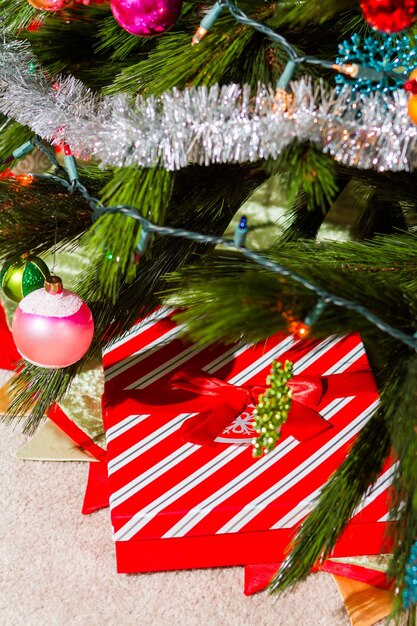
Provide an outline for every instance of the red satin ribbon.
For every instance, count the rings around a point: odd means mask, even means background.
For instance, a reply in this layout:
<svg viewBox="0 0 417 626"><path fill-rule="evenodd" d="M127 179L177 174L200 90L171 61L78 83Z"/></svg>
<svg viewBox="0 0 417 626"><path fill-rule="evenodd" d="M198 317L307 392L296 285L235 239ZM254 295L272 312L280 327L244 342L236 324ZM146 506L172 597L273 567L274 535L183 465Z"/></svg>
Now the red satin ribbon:
<svg viewBox="0 0 417 626"><path fill-rule="evenodd" d="M174 388L189 391L204 396L213 396L217 402L213 409L200 413L184 422L178 434L185 440L200 445L213 445L215 440L223 431L230 424L251 404L257 404L259 395L265 391L266 387L248 385L236 386L198 370L183 370L176 373L170 380L170 385ZM293 389L292 405L287 422L283 428L285 434L290 434L300 441L305 441L327 430L333 426L318 414L318 407L325 397L328 402L335 398L353 396L363 393L378 393L371 371L361 371L334 375L327 377L298 375L287 383Z"/></svg>
<svg viewBox="0 0 417 626"><path fill-rule="evenodd" d="M313 568L311 572L322 571L341 576L354 580L360 581L370 585L386 589L390 589L393 585L393 581L389 579L386 573L351 564L327 560L318 567ZM281 567L281 563L269 563L265 564L245 564L244 589L244 593L248 596L258 592L268 587L275 575Z"/></svg>

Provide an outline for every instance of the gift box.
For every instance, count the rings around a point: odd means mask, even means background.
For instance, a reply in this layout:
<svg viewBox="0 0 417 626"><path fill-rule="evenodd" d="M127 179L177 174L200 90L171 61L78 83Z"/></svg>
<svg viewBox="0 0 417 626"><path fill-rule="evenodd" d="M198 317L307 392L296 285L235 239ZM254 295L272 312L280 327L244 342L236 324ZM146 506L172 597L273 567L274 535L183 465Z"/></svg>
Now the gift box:
<svg viewBox="0 0 417 626"><path fill-rule="evenodd" d="M111 514L119 573L233 565L282 561L287 547L299 523L314 506L322 487L344 458L355 437L378 406L378 393L360 337L356 334L317 341L300 340L280 333L257 345L193 345L180 338L182 328L175 324L169 311L161 309L133 327L130 333L104 353L105 391L103 398L104 425L106 430ZM258 393L263 390L273 359L294 362L293 407L276 449L259 460L252 457L252 412ZM337 545L333 556L376 554L386 547L387 496L395 465L388 462L376 483L369 490Z"/></svg>

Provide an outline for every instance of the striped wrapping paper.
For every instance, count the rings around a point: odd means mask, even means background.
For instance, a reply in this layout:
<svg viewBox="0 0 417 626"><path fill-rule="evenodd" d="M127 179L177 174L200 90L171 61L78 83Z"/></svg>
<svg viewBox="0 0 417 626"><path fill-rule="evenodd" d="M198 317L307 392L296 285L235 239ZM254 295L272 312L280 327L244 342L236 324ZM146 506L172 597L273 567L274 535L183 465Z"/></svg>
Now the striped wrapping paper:
<svg viewBox="0 0 417 626"><path fill-rule="evenodd" d="M219 435L214 446L199 446L180 439L178 432L184 421L197 414L202 400L194 395L170 389L169 380L175 372L185 369L202 370L234 385L264 384L274 358L294 361L294 373L327 376L370 369L361 339L356 333L343 337L333 336L321 341L300 341L281 333L257 345L193 345L178 338L182 328L173 322L170 309L162 308L136 325L104 354L105 388L103 404L107 442L111 513L119 572L131 572L265 562L265 552L272 563L282 561L284 551L298 524L314 506L323 485L343 460L356 435L369 419L378 405L378 393L375 385L347 397L322 399L319 410L331 428L301 443L287 430L274 451L260 459L253 459L250 443L252 436L250 407ZM334 555L341 556L378 553L381 549L387 516L387 493L395 466L388 462L383 472L355 513Z"/></svg>

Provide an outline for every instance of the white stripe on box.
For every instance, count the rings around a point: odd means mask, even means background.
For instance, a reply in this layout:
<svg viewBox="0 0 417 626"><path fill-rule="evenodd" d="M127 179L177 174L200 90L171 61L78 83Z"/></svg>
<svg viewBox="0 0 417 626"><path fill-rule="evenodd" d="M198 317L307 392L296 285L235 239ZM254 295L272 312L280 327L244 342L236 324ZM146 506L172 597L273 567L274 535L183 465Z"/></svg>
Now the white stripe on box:
<svg viewBox="0 0 417 626"><path fill-rule="evenodd" d="M266 367L277 357L283 352L289 349L295 342L293 336L287 336L285 339L265 353L256 361L248 366L228 381L230 384L237 385L245 382Z"/></svg>
<svg viewBox="0 0 417 626"><path fill-rule="evenodd" d="M323 341L302 357L294 364L294 375L297 375L304 371L308 366L319 358L320 358L327 352L333 349L334 346L341 341L341 336L331 336Z"/></svg>
<svg viewBox="0 0 417 626"><path fill-rule="evenodd" d="M212 511L216 507L255 479L267 469L280 460L299 444L293 437L288 437L283 443L279 445L269 454L265 456L256 463L252 465L228 483L194 507L167 532L163 536L163 538L184 536L188 532Z"/></svg>
<svg viewBox="0 0 417 626"><path fill-rule="evenodd" d="M177 325L166 332L153 341L148 343L147 345L132 353L126 358L118 362L105 370L105 379L108 381L119 375L147 358L162 347L171 340L181 333L185 327L185 323L181 325Z"/></svg>
<svg viewBox="0 0 417 626"><path fill-rule="evenodd" d="M160 378L166 375L172 371L178 369L178 367L199 353L205 350L215 343L200 345L192 345L187 347L187 348L159 366L135 381L124 389L132 390L130 389L142 389L150 385L155 382Z"/></svg>
<svg viewBox="0 0 417 626"><path fill-rule="evenodd" d="M182 364L210 346L216 344L206 344L201 346L191 346L162 365L158 368L147 374L127 387L127 389L132 389L143 388L151 384L171 371L176 370ZM231 385L243 382L243 378L247 380L265 367L277 356L282 352L290 347L294 342L293 336L289 336L282 341L259 359L233 378L228 381ZM246 350L246 346L240 347L235 347L228 350L219 358L212 362L208 367L204 367L204 371L212 373L222 367L236 356L236 350L241 354Z"/></svg>
<svg viewBox="0 0 417 626"><path fill-rule="evenodd" d="M156 499L137 513L122 527L114 534L115 541L128 541L142 528L155 517L158 513L197 486L208 477L223 467L245 450L243 446L229 446L208 463L198 469L179 483Z"/></svg>
<svg viewBox="0 0 417 626"><path fill-rule="evenodd" d="M114 439L123 434L140 423L145 419L149 418L151 414L137 414L135 415L130 415L115 425L109 428L106 432L106 438L107 444Z"/></svg>
<svg viewBox="0 0 417 626"><path fill-rule="evenodd" d="M304 462L287 475L287 476L244 507L220 529L217 532L218 534L236 532L240 530L272 502L282 495L313 471L322 463L353 437L369 419L378 405L378 401L376 401L371 405L334 437L323 446Z"/></svg>
<svg viewBox="0 0 417 626"><path fill-rule="evenodd" d="M284 456L298 445L298 441L291 436L278 445L272 452L262 458L220 489L194 507L173 527L164 535L165 538L183 536L188 532L200 521L210 513L212 509L228 498L255 479L273 464ZM327 416L328 419L340 410L343 406L349 402L353 398L348 398L346 402L340 399L332 402L323 410L323 416Z"/></svg>
<svg viewBox="0 0 417 626"><path fill-rule="evenodd" d="M356 346L338 363L337 363L324 373L323 376L328 376L332 374L343 373L351 365L364 355L365 351L362 344Z"/></svg>
<svg viewBox="0 0 417 626"><path fill-rule="evenodd" d="M219 369L231 360L239 356L252 347L250 344L238 344L229 349L204 367L204 371L213 372Z"/></svg>
<svg viewBox="0 0 417 626"><path fill-rule="evenodd" d="M113 509L118 506L164 474L166 471L170 471L179 463L196 451L200 449L200 446L189 443L187 443L159 462L112 494L110 497L110 507Z"/></svg>
<svg viewBox="0 0 417 626"><path fill-rule="evenodd" d="M102 350L103 356L112 352L112 351L131 340L135 336L150 328L157 323L172 313L174 309L167 307L163 307L152 313L142 320L134 325L119 339Z"/></svg>
<svg viewBox="0 0 417 626"><path fill-rule="evenodd" d="M180 428L184 421L188 418L197 415L197 413L185 413L179 415L137 443L130 447L119 455L110 460L108 464L108 473L109 475L120 469L150 449Z"/></svg>
<svg viewBox="0 0 417 626"><path fill-rule="evenodd" d="M397 517L395 518L391 517L391 514L389 510L387 513L378 520L379 522L398 521L399 518ZM400 503L398 507L398 511L401 512L405 505L404 501Z"/></svg>
<svg viewBox="0 0 417 626"><path fill-rule="evenodd" d="M387 489L392 482L393 476L396 470L398 463L393 464L386 472L379 477L375 483L371 486L361 502L355 510L352 515L352 517L356 515L362 511Z"/></svg>
<svg viewBox="0 0 417 626"><path fill-rule="evenodd" d="M337 398L332 401L322 410L320 414L324 419L329 420L342 409L353 400L357 396L352 396L344 398Z"/></svg>
<svg viewBox="0 0 417 626"><path fill-rule="evenodd" d="M284 352L290 349L294 343L293 337L289 336L267 352L262 355L257 361L253 362L243 370L227 381L233 385L239 385L245 383L268 366L274 359L278 357Z"/></svg>
<svg viewBox="0 0 417 626"><path fill-rule="evenodd" d="M318 501L322 487L320 487L301 501L298 505L271 527L271 529L290 528L294 526L310 512L314 509ZM353 513L352 517L367 507L374 500L389 487L392 481L393 467L379 478L377 482L373 485L372 489ZM388 514L378 521L386 521Z"/></svg>
<svg viewBox="0 0 417 626"><path fill-rule="evenodd" d="M311 493L302 500L291 510L277 522L271 526L271 530L288 528L292 528L312 510L316 505L323 486L321 486Z"/></svg>

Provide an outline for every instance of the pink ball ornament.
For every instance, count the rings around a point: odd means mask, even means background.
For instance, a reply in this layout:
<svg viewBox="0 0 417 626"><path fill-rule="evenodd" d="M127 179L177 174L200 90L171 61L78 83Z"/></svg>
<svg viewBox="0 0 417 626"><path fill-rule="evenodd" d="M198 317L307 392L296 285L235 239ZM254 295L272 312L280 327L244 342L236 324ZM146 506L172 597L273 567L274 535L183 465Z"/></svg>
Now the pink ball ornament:
<svg viewBox="0 0 417 626"><path fill-rule="evenodd" d="M12 333L17 349L24 359L38 366L53 369L66 367L78 361L87 351L92 341L94 330L94 323L91 311L79 296L72 292L62 288L62 282L60 278L54 276L45 281L45 287L34 291L21 300L13 318L12 327Z"/></svg>
<svg viewBox="0 0 417 626"><path fill-rule="evenodd" d="M174 25L180 14L182 6L182 0L111 0L110 5L114 16L119 25L129 33L141 37L150 37L162 34Z"/></svg>

